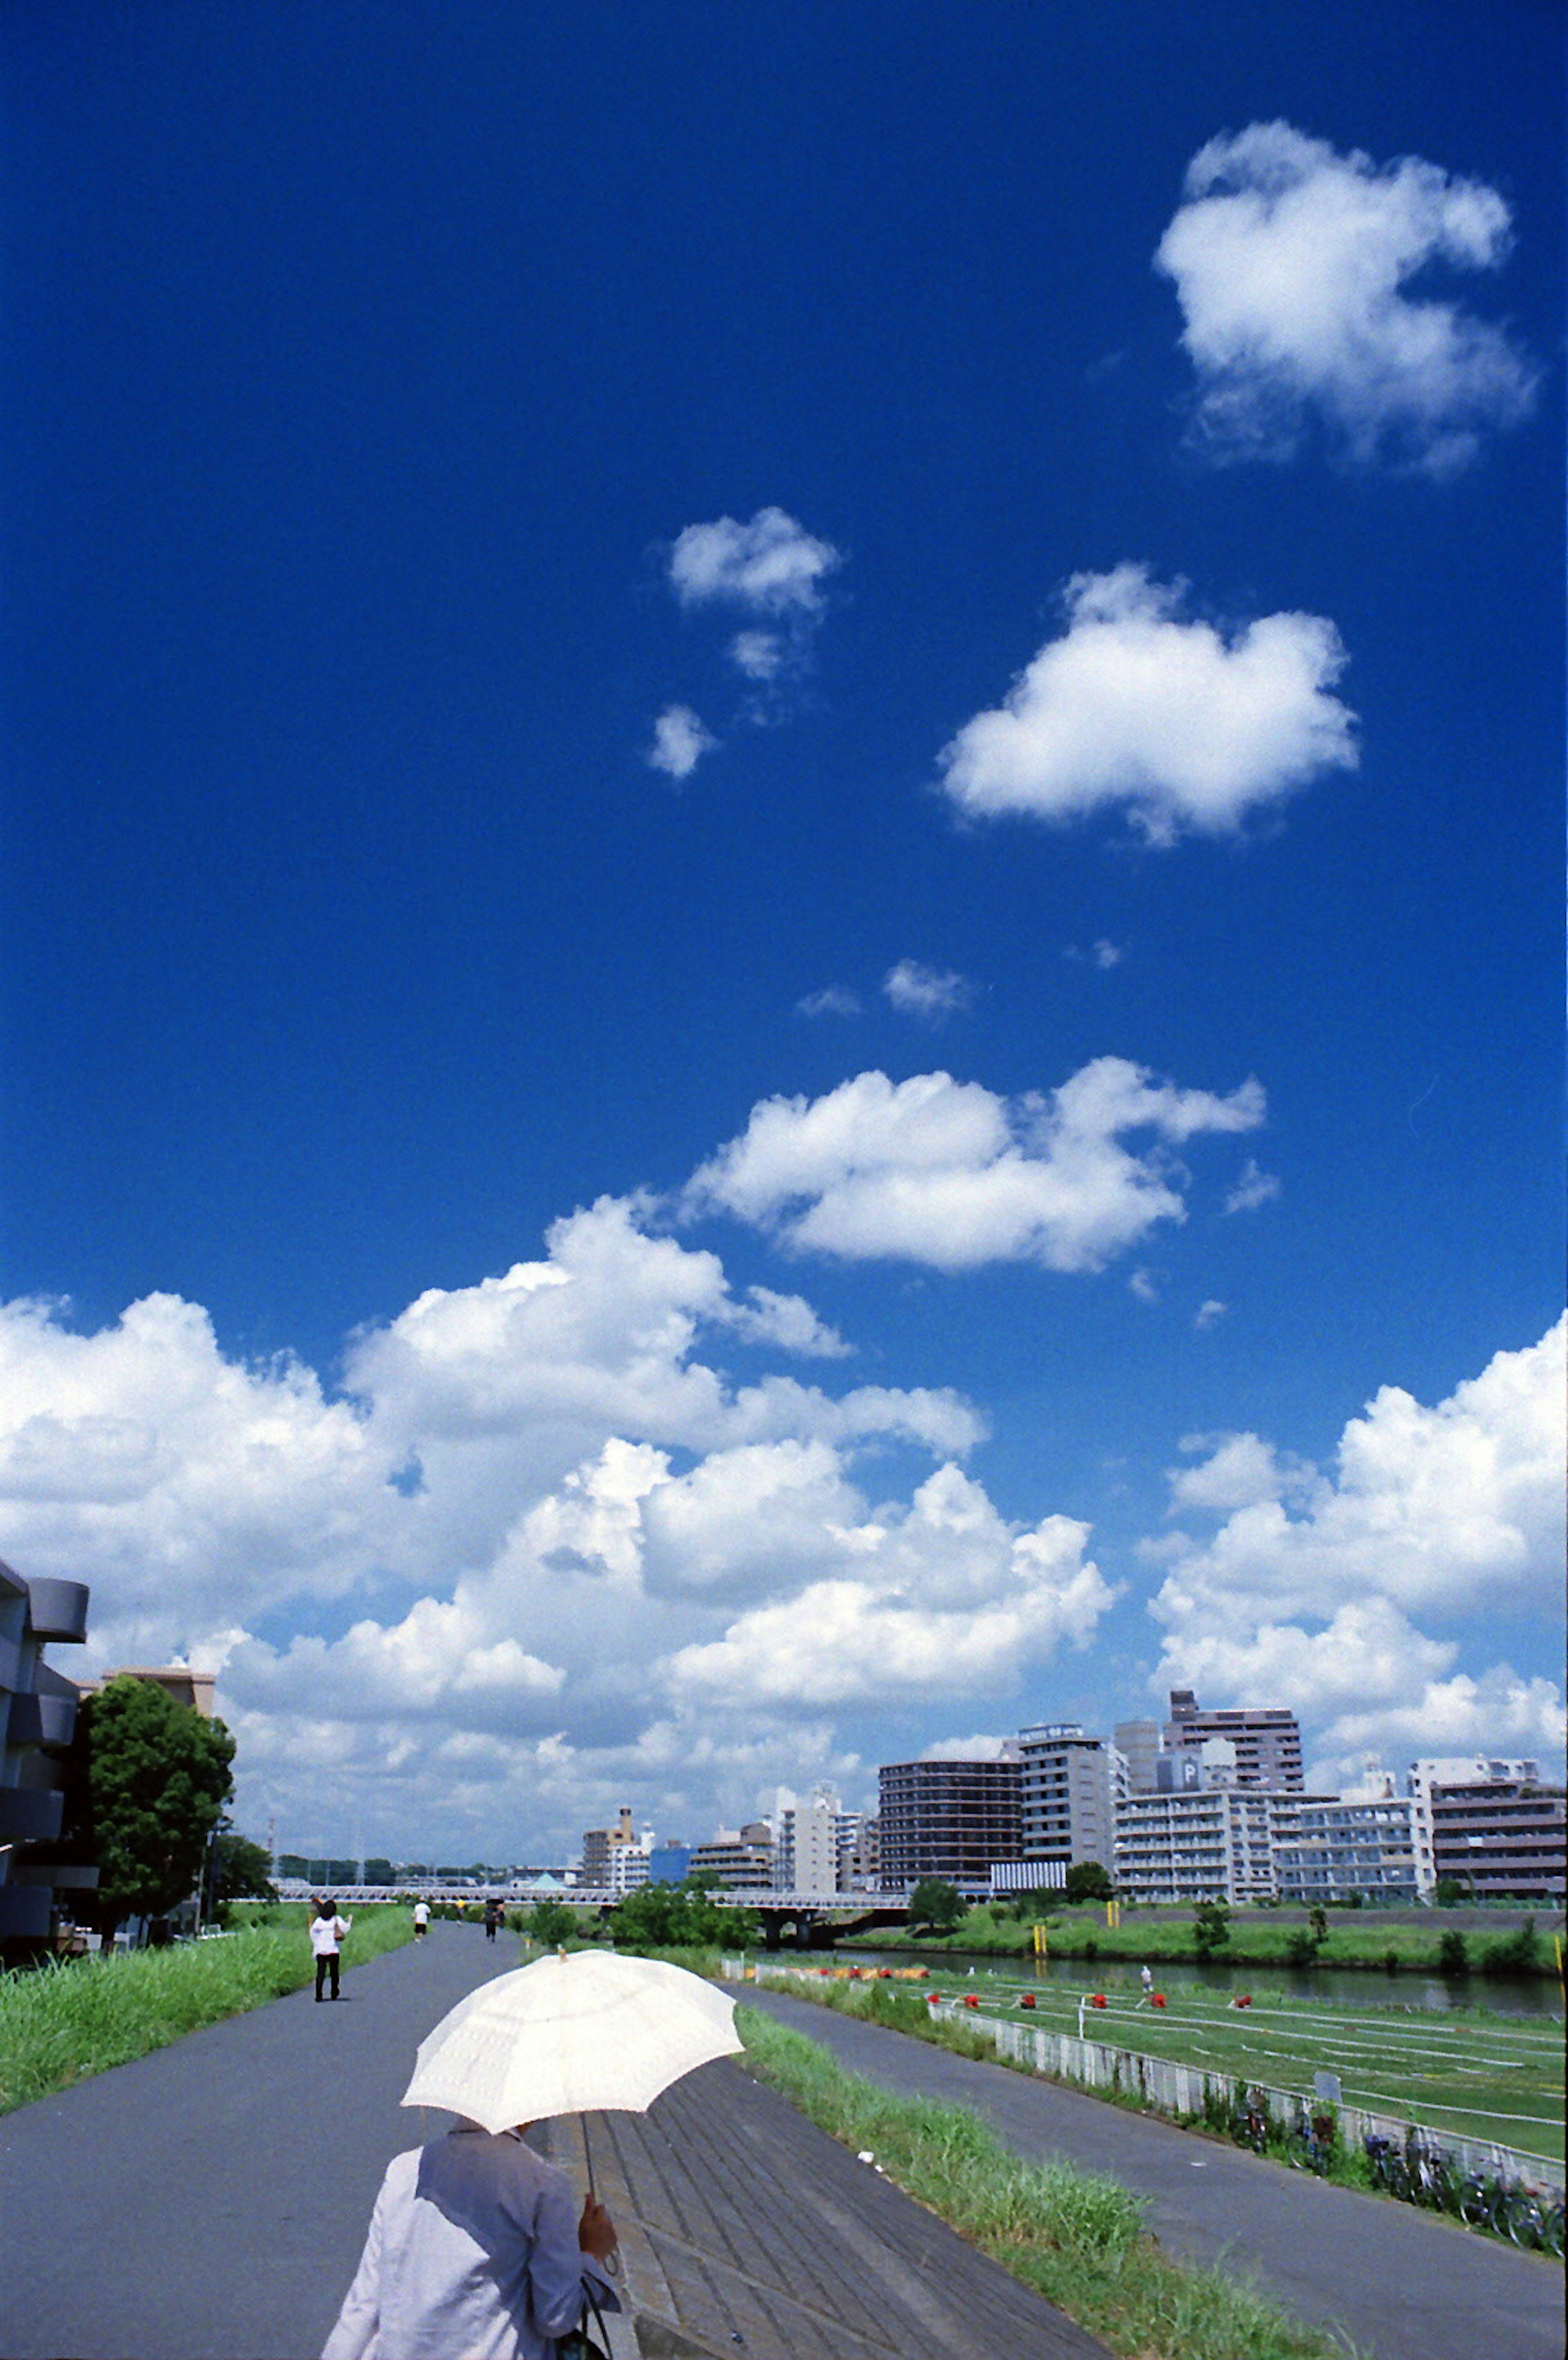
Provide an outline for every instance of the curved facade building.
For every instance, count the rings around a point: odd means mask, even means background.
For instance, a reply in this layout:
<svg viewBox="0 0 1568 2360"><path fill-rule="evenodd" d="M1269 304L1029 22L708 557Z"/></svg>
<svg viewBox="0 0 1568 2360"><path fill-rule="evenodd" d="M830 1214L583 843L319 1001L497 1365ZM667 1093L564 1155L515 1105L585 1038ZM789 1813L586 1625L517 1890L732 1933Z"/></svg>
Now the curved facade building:
<svg viewBox="0 0 1568 2360"><path fill-rule="evenodd" d="M97 1869L66 1864L57 1857L63 1804L64 1757L74 1732L80 1693L76 1685L44 1660L45 1646L80 1644L85 1638L89 1590L85 1584L58 1579L26 1580L0 1561L0 1958L11 1963L49 1947L61 1923L71 1918L73 1895L96 1887Z"/></svg>

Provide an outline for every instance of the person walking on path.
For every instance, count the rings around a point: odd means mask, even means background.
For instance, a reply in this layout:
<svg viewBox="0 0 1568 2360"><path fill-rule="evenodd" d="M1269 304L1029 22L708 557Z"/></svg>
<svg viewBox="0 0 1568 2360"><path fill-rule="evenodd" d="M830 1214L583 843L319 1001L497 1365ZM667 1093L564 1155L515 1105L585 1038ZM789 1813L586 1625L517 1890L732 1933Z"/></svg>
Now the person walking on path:
<svg viewBox="0 0 1568 2360"><path fill-rule="evenodd" d="M330 1977L330 1997L334 2002L339 1998L340 1945L351 1929L352 1919L345 1919L337 1914L334 1903L329 1898L318 1897L314 1905L316 1913L311 1923L310 1935L315 1967L315 1999L319 2004L323 1998L323 1984Z"/></svg>
<svg viewBox="0 0 1568 2360"><path fill-rule="evenodd" d="M487 1903L484 1914L484 1922L487 1940L493 1943L503 1917L503 1911L499 1901L491 1897Z"/></svg>
<svg viewBox="0 0 1568 2360"><path fill-rule="evenodd" d="M395 2158L384 2175L358 2269L324 2346L321 2360L552 2360L556 2341L578 2326L589 2300L601 2311L621 2308L600 2268L619 2241L609 2214L590 2194L574 2224L574 2197L566 2176L523 2142L524 2126L493 2135L467 2121L443 2136Z"/></svg>
<svg viewBox="0 0 1568 2360"><path fill-rule="evenodd" d="M413 1909L413 1919L414 1932L416 1939L423 1938L426 1932L430 1918L429 1905L424 1900L421 1899L415 1902Z"/></svg>

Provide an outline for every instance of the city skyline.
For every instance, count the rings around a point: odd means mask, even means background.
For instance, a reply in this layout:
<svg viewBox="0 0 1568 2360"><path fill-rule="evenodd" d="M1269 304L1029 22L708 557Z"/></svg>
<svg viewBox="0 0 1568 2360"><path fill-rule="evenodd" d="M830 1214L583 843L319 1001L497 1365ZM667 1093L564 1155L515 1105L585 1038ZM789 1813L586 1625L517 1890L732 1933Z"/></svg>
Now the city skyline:
<svg viewBox="0 0 1568 2360"><path fill-rule="evenodd" d="M1560 126L1555 50L1531 11L1482 27L1459 6L1039 10L804 6L779 22L683 0L611 42L591 19L388 6L60 10L22 0L0 22L7 505L0 1328L0 1554L22 1574L92 1584L85 1669L190 1658L238 1739L236 1819L303 1848L549 1858L627 1798L660 1826L740 1825L780 1783L871 1806L878 1765L1048 1721L1163 1718L1168 1689L1298 1713L1310 1786L1343 1791L1366 1762L1481 1753L1562 1762Z"/></svg>

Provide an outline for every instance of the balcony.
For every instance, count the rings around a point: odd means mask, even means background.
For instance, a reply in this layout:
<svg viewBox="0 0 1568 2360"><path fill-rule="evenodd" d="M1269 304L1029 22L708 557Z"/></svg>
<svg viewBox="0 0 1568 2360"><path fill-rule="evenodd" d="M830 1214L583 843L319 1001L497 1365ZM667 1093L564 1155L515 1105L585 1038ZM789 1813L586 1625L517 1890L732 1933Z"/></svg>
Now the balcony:
<svg viewBox="0 0 1568 2360"><path fill-rule="evenodd" d="M76 1695L38 1694L22 1693L12 1697L6 1743L13 1747L39 1746L53 1750L69 1748L74 1731L79 1700Z"/></svg>
<svg viewBox="0 0 1568 2360"><path fill-rule="evenodd" d="M63 1579L41 1579L27 1581L30 1626L38 1640L78 1644L86 1639L89 1585Z"/></svg>
<svg viewBox="0 0 1568 2360"><path fill-rule="evenodd" d="M62 1816L63 1796L59 1789L36 1789L7 1786L0 1788L0 1843L14 1844L51 1841L59 1836Z"/></svg>

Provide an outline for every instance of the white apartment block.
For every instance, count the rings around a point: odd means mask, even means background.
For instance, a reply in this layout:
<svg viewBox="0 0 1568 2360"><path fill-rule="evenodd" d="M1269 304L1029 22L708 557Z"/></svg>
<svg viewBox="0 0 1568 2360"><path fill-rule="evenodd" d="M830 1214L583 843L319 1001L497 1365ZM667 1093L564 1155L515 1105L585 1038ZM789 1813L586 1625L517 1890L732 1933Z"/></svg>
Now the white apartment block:
<svg viewBox="0 0 1568 2360"><path fill-rule="evenodd" d="M1133 1904L1190 1904L1212 1899L1235 1904L1264 1901L1275 1897L1274 1796L1252 1788L1196 1786L1149 1795L1128 1795L1117 1808L1114 1878L1121 1896Z"/></svg>
<svg viewBox="0 0 1568 2360"><path fill-rule="evenodd" d="M1293 1796L1276 1799L1275 1852L1278 1897L1286 1902L1321 1905L1346 1900L1357 1894L1373 1903L1414 1903L1430 1888L1430 1878L1424 1881L1418 1856L1416 1805L1410 1797L1385 1797L1363 1802Z"/></svg>

